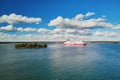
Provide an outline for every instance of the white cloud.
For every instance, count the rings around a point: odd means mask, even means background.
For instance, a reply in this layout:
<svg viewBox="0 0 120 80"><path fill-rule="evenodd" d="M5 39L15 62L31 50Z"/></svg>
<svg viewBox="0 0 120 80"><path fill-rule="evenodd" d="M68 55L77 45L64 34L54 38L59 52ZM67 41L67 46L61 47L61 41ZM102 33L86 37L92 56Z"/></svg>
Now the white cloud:
<svg viewBox="0 0 120 80"><path fill-rule="evenodd" d="M115 29L120 30L120 24L116 25L112 25L112 29Z"/></svg>
<svg viewBox="0 0 120 80"><path fill-rule="evenodd" d="M14 13L13 13L9 15L4 15L0 17L0 23L6 23L10 24L23 23L34 23L39 24L39 23L41 20L41 18L36 18L32 17L28 18L27 16L17 15Z"/></svg>
<svg viewBox="0 0 120 80"><path fill-rule="evenodd" d="M6 25L8 26L0 27L0 30L5 31L12 31L25 32L36 32L37 28L33 28L29 27L25 28L19 27L17 28L12 26L14 25Z"/></svg>
<svg viewBox="0 0 120 80"><path fill-rule="evenodd" d="M0 26L0 30L7 31L13 31L14 29L13 25L7 25L9 26L1 27Z"/></svg>
<svg viewBox="0 0 120 80"><path fill-rule="evenodd" d="M64 30L62 29L58 29L58 28L51 30L43 28L39 28L38 30L37 28L37 32L43 33L46 34L60 34L64 33Z"/></svg>
<svg viewBox="0 0 120 80"><path fill-rule="evenodd" d="M66 30L57 28L51 31L53 34L60 34L64 33L64 31Z"/></svg>
<svg viewBox="0 0 120 80"><path fill-rule="evenodd" d="M84 15L82 14L79 14L74 17L70 19L71 18L64 18L60 16L58 16L58 17L54 19L49 22L48 26L54 26L61 29L67 29L65 28L70 29L85 29L96 28L100 27L98 28L103 28L107 27L113 29L119 29L120 28L120 24L115 25L111 23L106 21L106 17L104 16L96 18L86 19L84 18L87 17L91 16L95 14L94 12L89 12Z"/></svg>
<svg viewBox="0 0 120 80"><path fill-rule="evenodd" d="M13 34L1 33L0 31L0 37L1 35L0 40L1 42L4 41L2 42L17 41L15 42L20 41L63 41L69 39L74 41L79 40L89 41L90 40L100 40L98 41L103 40L120 40L120 38L119 34L117 38L111 38L111 36L116 35L115 33L107 33L109 32L100 33L98 34L97 32L96 35L91 36L87 36L83 35L83 36L76 34L77 35L72 34L68 34L64 35L60 34L56 34L42 35L38 35L28 34L24 35L26 34L21 35L17 35ZM104 35L106 35L101 37L97 35L101 35L101 34ZM109 35L110 37L108 37Z"/></svg>
<svg viewBox="0 0 120 80"><path fill-rule="evenodd" d="M63 29L64 31L64 33L63 33L65 37L74 39L77 38L75 39L80 39L80 37L85 36L87 37L86 40L87 38L89 39L91 35L92 36L99 37L102 39L100 40L107 40L109 38L111 40L113 40L112 37L116 38L117 39L118 39L118 35L120 35L116 32L112 31L108 32L110 31L100 31L102 32L98 31L91 31L91 29L96 28L96 29L100 29L101 27L101 29L105 28L106 29L108 28L112 30L113 29L120 29L120 25L118 24L119 25L115 25L111 23L106 21L106 17L104 16L96 18L90 18L92 19L86 18L95 14L94 12L89 12L84 15L85 14L79 14L74 17L70 19L71 18L64 18L60 16L59 16L56 18L50 21L51 22L47 25L50 26L54 26L58 29ZM95 39L96 38L92 37L91 40L92 40L92 38L95 40ZM89 36L89 37L89 38L88 38L88 37Z"/></svg>
<svg viewBox="0 0 120 80"><path fill-rule="evenodd" d="M76 19L63 18L60 16L59 16L55 19L51 20L49 24L47 25L50 26L55 26L59 28L63 28L61 29L66 28L76 28L74 29L79 28L79 29L82 28L87 28L96 27L96 26L101 24L98 24L104 22L102 20L104 19L100 18L96 19L84 20L81 21Z"/></svg>
<svg viewBox="0 0 120 80"><path fill-rule="evenodd" d="M86 15L81 14L77 15L73 18L72 19L66 18L62 18L64 17L59 16L55 19L51 20L49 24L47 25L50 26L56 26L58 28L76 28L74 29L78 28L76 29L87 28L93 28L98 26L101 27L109 27L113 26L109 23L105 22L105 18L101 17L100 18L96 18L92 19L84 20L84 16L88 16L87 17L96 14L93 12L90 13L89 11L87 14L86 12Z"/></svg>
<svg viewBox="0 0 120 80"><path fill-rule="evenodd" d="M8 34L0 32L0 41L5 41L3 42L9 41L7 42L15 40L16 36L15 34L11 35L13 34Z"/></svg>
<svg viewBox="0 0 120 80"><path fill-rule="evenodd" d="M23 32L36 32L36 30L38 29L29 27L25 28L20 27L16 28L18 30L16 31Z"/></svg>
<svg viewBox="0 0 120 80"><path fill-rule="evenodd" d="M111 37L117 37L119 35L117 33L113 32L103 31L105 32L101 31L103 32L99 31L97 31L94 33L92 34L96 36L100 36Z"/></svg>
<svg viewBox="0 0 120 80"><path fill-rule="evenodd" d="M35 32L36 30L36 28L32 28L28 27L29 28L25 28L24 31L27 32Z"/></svg>
<svg viewBox="0 0 120 80"><path fill-rule="evenodd" d="M50 30L44 28L41 28L37 29L37 32L44 33L47 34L45 33L49 34L50 32Z"/></svg>
<svg viewBox="0 0 120 80"><path fill-rule="evenodd" d="M25 30L21 27L15 28L18 30L16 31L22 32Z"/></svg>
<svg viewBox="0 0 120 80"><path fill-rule="evenodd" d="M91 35L91 33L89 29L66 29L65 32L66 34L64 35L75 35L84 36Z"/></svg>
<svg viewBox="0 0 120 80"><path fill-rule="evenodd" d="M66 33L69 34L77 32L75 29L66 29Z"/></svg>
<svg viewBox="0 0 120 80"><path fill-rule="evenodd" d="M56 19L49 21L51 22L47 25L52 26L56 26L54 25L60 26L58 25L62 23L64 19L60 16L59 15ZM68 18L68 20L69 20L69 19Z"/></svg>
<svg viewBox="0 0 120 80"><path fill-rule="evenodd" d="M103 28L108 29L106 28L116 29L120 29L120 25L119 24L117 25L111 24L113 23L106 22L106 20L104 16L96 18L86 18L95 14L94 12L89 12L85 14L79 14L74 17L70 19L71 18L64 18L60 16L50 21L49 26L55 26L56 28L52 30L45 28L39 28L25 27L27 28L19 27L13 27L13 25L3 26L5 27L0 27L1 32L2 31L6 31L6 33L0 33L1 38L0 39L1 40L5 41L9 40L18 41L52 41L65 40L69 38L69 39L74 40L96 40L105 40L109 39L113 40L113 38L120 39L119 37L120 37L118 33L111 30L110 32L108 31L100 31L99 29L103 29ZM36 23L42 21L40 20L35 20L32 18L28 18L24 16L20 15L13 14L9 15L2 15L4 16L0 17L0 21L1 23L6 22L10 23L8 24L23 23ZM7 34L7 31L13 31L22 33L24 34L18 35L20 36L9 34ZM29 34L27 33L30 32L36 32L37 35ZM97 31L92 31L93 27L94 28L98 29L99 30ZM28 35L25 35L26 34Z"/></svg>
<svg viewBox="0 0 120 80"><path fill-rule="evenodd" d="M79 14L75 16L74 19L77 20L81 20L85 17L84 16L83 14Z"/></svg>
<svg viewBox="0 0 120 80"><path fill-rule="evenodd" d="M76 20L82 20L86 17L87 17L91 16L95 14L95 12L89 12L84 15L85 14L78 14L73 18Z"/></svg>
<svg viewBox="0 0 120 80"><path fill-rule="evenodd" d="M87 17L91 16L95 14L95 12L89 12L84 15Z"/></svg>
<svg viewBox="0 0 120 80"><path fill-rule="evenodd" d="M0 37L1 35L0 40L0 42L4 42L17 41L15 42L22 41L61 41L65 40L63 36L62 38L62 35L57 34L49 35L45 35L47 36L43 35L42 36L40 35L31 35L33 34L19 35L20 36L13 34L1 33L0 31Z"/></svg>

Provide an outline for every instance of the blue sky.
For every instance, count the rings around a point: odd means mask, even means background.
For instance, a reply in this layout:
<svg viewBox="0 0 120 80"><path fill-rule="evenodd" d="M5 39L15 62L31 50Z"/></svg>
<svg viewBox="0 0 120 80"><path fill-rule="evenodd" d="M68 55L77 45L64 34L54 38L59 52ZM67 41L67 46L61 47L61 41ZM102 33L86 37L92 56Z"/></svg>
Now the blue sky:
<svg viewBox="0 0 120 80"><path fill-rule="evenodd" d="M87 0L0 0L0 37L1 35L0 41L14 41L18 40L22 41L27 40L34 40L39 41L44 40L42 41L49 40L64 40L67 38L69 38L73 40L77 38L79 41L79 39L86 40L115 40L119 41L120 40L119 36L120 32L119 33L120 27L120 22L119 18L120 16L120 12L119 8L120 2L119 0L93 0L95 1ZM79 18L80 19L75 19L75 18L78 14ZM90 14L89 17L85 15ZM34 18L32 22L31 17ZM24 20L21 18L26 17ZM98 20L98 19L103 19L99 21ZM5 15L8 17L3 17ZM96 20L98 21L96 24ZM13 21L14 19L14 22L10 22Z"/></svg>

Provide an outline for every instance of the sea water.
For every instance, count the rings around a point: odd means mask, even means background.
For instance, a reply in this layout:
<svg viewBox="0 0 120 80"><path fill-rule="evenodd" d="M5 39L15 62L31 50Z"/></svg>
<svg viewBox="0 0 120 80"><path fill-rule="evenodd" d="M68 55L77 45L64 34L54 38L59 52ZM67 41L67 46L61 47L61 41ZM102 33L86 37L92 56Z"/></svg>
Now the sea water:
<svg viewBox="0 0 120 80"><path fill-rule="evenodd" d="M9 43L7 44L0 44L0 80L120 80L120 44L104 43L93 43L85 45L87 46L81 47L66 47L61 43L49 43L47 48L29 49L23 49L25 48L20 49L16 49L14 46L14 43Z"/></svg>

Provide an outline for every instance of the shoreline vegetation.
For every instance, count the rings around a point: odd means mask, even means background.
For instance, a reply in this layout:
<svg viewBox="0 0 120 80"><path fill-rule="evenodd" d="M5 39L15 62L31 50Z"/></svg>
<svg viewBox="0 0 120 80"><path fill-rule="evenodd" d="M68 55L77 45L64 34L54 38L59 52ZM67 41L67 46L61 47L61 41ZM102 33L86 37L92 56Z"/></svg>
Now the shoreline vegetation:
<svg viewBox="0 0 120 80"><path fill-rule="evenodd" d="M32 42L24 42L20 43L15 43L15 48L47 48L47 44L46 43L42 43Z"/></svg>

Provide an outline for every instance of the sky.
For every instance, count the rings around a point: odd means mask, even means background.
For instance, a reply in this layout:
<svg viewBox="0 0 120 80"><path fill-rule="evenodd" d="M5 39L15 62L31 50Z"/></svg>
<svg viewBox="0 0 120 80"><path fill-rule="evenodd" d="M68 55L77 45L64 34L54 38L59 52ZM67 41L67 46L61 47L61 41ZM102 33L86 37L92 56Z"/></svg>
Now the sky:
<svg viewBox="0 0 120 80"><path fill-rule="evenodd" d="M120 9L119 11L120 0L71 0L0 0L0 42L5 41L3 42L14 41L61 41L69 39L72 40L79 41L77 40L92 41L119 41L120 39L120 19L119 21L120 15Z"/></svg>

